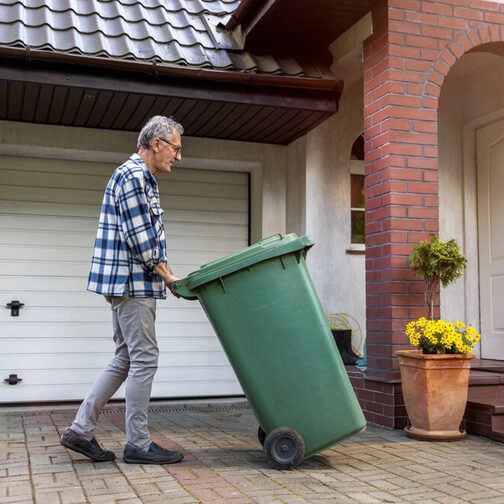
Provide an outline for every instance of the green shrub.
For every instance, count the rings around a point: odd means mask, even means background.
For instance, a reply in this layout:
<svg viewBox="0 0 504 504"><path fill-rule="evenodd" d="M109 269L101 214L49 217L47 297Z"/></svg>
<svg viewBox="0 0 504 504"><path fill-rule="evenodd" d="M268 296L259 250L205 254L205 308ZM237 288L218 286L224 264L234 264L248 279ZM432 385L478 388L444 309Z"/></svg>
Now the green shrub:
<svg viewBox="0 0 504 504"><path fill-rule="evenodd" d="M434 234L430 234L430 241L421 241L414 246L414 250L409 256L409 264L415 271L417 275L423 277L426 283L426 288L424 296L424 301L429 321L433 318L433 308L434 296L439 283L444 287L454 282L463 275L465 269L467 264L467 259L461 252L460 247L455 239L451 239L446 243L442 241Z"/></svg>

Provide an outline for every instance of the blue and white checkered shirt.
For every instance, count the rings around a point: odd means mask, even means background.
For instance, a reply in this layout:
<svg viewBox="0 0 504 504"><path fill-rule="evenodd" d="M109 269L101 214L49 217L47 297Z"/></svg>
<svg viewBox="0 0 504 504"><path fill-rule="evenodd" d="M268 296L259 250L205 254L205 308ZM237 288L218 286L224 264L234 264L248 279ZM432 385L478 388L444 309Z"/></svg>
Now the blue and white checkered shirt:
<svg viewBox="0 0 504 504"><path fill-rule="evenodd" d="M89 277L87 289L108 296L122 296L128 291L130 297L145 297L166 298L166 286L161 277L152 271L159 262L166 262L166 250L165 235L157 182L145 163L138 154L133 154L126 162L117 168L108 183L103 200Z"/></svg>

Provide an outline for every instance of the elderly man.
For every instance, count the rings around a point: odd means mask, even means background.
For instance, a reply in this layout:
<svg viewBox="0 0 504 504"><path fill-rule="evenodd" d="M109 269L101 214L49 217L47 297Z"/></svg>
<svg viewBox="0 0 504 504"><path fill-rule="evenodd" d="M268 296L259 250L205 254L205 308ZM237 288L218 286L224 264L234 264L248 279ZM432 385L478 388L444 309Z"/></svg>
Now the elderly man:
<svg viewBox="0 0 504 504"><path fill-rule="evenodd" d="M115 170L105 190L87 289L103 295L111 305L115 347L115 355L108 367L100 374L80 407L72 424L61 438L61 444L96 461L115 460L115 454L100 447L94 436L99 413L126 378L126 427L127 441L123 456L125 463L164 464L179 462L183 457L182 452L165 450L151 441L148 426L148 408L153 378L157 368L158 354L155 331L156 298L166 298L166 290L178 279L167 264L165 238L156 174L170 173L173 164L181 159L181 137L183 127L170 118L156 115L145 124L138 137L138 152Z"/></svg>

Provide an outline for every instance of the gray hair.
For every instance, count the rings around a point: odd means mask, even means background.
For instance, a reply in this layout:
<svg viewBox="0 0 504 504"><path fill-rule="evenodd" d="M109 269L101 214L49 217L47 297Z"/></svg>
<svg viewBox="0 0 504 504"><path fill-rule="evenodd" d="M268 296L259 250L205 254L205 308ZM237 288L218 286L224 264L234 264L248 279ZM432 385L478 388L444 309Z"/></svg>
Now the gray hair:
<svg viewBox="0 0 504 504"><path fill-rule="evenodd" d="M185 129L171 117L157 115L150 118L139 133L137 144L137 148L146 150L150 148L155 137L156 138L170 138L174 130L176 130L182 135Z"/></svg>

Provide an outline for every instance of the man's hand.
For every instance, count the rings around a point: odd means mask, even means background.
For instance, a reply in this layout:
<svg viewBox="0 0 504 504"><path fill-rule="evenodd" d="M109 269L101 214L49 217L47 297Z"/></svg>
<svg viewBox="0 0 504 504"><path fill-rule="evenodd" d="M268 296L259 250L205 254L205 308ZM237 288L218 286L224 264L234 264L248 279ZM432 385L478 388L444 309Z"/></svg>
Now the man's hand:
<svg viewBox="0 0 504 504"><path fill-rule="evenodd" d="M175 297L180 298L180 297L172 288L172 284L181 279L180 277L175 276L169 267L162 262L158 263L154 269L154 272L162 277L163 280L170 291Z"/></svg>

